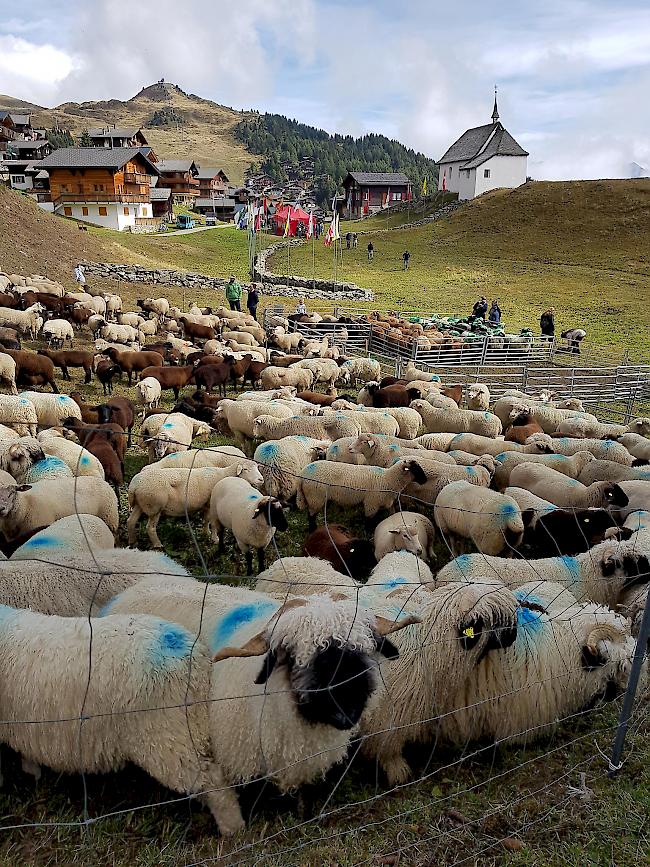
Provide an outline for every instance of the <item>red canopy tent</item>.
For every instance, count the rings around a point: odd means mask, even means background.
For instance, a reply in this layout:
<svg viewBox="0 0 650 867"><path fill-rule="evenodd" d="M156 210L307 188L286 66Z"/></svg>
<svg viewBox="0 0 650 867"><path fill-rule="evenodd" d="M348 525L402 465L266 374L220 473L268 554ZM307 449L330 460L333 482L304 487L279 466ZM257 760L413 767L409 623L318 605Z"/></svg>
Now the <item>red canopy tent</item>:
<svg viewBox="0 0 650 867"><path fill-rule="evenodd" d="M286 205L276 211L274 217L276 234L283 235L287 220L289 214L289 236L294 237L297 233L297 228L299 224L303 225L306 232L309 221L309 214L299 207Z"/></svg>

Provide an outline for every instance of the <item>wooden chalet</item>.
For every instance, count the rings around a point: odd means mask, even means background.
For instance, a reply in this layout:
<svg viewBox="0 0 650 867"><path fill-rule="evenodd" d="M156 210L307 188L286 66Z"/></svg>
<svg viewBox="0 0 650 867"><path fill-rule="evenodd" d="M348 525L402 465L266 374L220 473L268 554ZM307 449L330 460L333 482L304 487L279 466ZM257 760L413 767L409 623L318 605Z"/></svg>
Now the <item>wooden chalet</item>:
<svg viewBox="0 0 650 867"><path fill-rule="evenodd" d="M46 139L26 140L20 140L16 139L7 143L5 150L7 159L18 159L30 161L41 160L50 155L52 151L52 147Z"/></svg>
<svg viewBox="0 0 650 867"><path fill-rule="evenodd" d="M123 128L114 127L96 128L88 130L89 136L95 147L115 148L148 146L148 143L141 129L135 127Z"/></svg>
<svg viewBox="0 0 650 867"><path fill-rule="evenodd" d="M398 172L356 172L349 172L342 183L345 190L345 198L340 203L344 214L349 218L359 217L377 212L383 208L406 201L411 187L411 182L405 174Z"/></svg>
<svg viewBox="0 0 650 867"><path fill-rule="evenodd" d="M163 186L171 188L174 203L190 204L199 196L200 190L197 165L191 160L161 160L156 163L156 167L161 177Z"/></svg>
<svg viewBox="0 0 650 867"><path fill-rule="evenodd" d="M172 192L169 187L157 186L150 188L150 196L152 207L153 216L162 221L171 222L173 218L173 205Z"/></svg>
<svg viewBox="0 0 650 867"><path fill-rule="evenodd" d="M157 166L149 161L136 147L130 148L63 148L56 150L39 165L49 173L51 196L55 213L74 218L89 223L119 230L152 231L158 227L153 215L150 194L150 177L159 175Z"/></svg>
<svg viewBox="0 0 650 867"><path fill-rule="evenodd" d="M224 196L226 191L226 187L229 183L229 179L223 170L212 167L205 167L197 166L198 171L199 189L200 197L206 198L211 196L214 192L215 195Z"/></svg>
<svg viewBox="0 0 650 867"><path fill-rule="evenodd" d="M31 114L16 112L5 110L0 110L0 124L8 118L15 133L21 135L28 135L32 133L31 118Z"/></svg>

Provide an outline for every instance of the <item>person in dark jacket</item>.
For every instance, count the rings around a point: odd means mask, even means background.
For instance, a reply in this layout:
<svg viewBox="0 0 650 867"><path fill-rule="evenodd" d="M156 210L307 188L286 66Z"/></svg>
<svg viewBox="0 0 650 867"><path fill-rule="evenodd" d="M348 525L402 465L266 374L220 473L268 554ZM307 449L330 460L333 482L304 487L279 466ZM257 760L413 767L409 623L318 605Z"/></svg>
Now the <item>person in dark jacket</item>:
<svg viewBox="0 0 650 867"><path fill-rule="evenodd" d="M474 304L472 312L472 319L481 319L485 322L485 317L488 311L488 304L487 299L483 296Z"/></svg>
<svg viewBox="0 0 650 867"><path fill-rule="evenodd" d="M493 300L490 309L488 317L489 322L495 325L499 325L501 320L501 310L496 300Z"/></svg>
<svg viewBox="0 0 650 867"><path fill-rule="evenodd" d="M403 253L402 257L403 261L403 270L408 270L410 261L411 253L407 250Z"/></svg>
<svg viewBox="0 0 650 867"><path fill-rule="evenodd" d="M252 283L248 290L247 303L247 308L251 316L256 320L256 315L257 307L259 303L260 295L257 283Z"/></svg>
<svg viewBox="0 0 650 867"><path fill-rule="evenodd" d="M555 308L551 307L541 314L540 321L541 336L554 337L555 331L555 322L554 318L555 314Z"/></svg>
<svg viewBox="0 0 650 867"><path fill-rule="evenodd" d="M372 243L373 242L369 242L367 248L368 257L368 261L372 261L374 257L374 247Z"/></svg>

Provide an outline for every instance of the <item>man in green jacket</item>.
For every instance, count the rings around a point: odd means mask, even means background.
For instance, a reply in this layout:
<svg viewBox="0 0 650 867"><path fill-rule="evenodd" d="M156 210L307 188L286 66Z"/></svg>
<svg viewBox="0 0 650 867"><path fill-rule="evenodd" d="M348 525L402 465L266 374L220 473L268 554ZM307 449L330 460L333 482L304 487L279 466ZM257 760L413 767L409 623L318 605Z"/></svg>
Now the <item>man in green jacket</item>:
<svg viewBox="0 0 650 867"><path fill-rule="evenodd" d="M225 289L226 299L229 303L231 310L235 310L241 312L241 308L242 288L233 275L231 275Z"/></svg>

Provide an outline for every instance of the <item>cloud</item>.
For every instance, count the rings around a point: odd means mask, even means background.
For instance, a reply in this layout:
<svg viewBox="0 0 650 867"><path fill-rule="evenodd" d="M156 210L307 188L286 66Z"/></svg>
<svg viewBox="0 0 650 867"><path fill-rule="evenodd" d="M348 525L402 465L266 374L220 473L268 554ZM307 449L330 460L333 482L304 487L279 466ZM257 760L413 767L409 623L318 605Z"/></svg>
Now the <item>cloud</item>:
<svg viewBox="0 0 650 867"><path fill-rule="evenodd" d="M37 44L13 35L0 35L0 78L6 91L10 94L37 101L50 99L57 91L59 84L73 73L79 61L69 54L50 44Z"/></svg>

